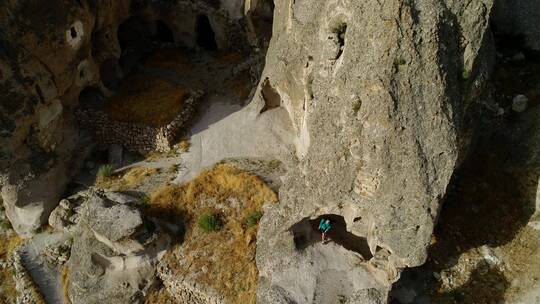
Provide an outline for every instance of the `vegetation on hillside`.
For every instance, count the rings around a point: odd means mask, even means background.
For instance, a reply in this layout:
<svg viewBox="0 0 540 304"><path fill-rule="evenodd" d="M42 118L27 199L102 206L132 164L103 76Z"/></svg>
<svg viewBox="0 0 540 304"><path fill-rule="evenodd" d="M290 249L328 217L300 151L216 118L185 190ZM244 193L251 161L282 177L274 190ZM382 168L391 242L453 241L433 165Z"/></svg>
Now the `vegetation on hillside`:
<svg viewBox="0 0 540 304"><path fill-rule="evenodd" d="M259 178L229 165L221 164L202 173L191 182L178 186L173 185L165 186L152 193L150 206L146 211L152 215L179 222L184 220L185 230L183 242L166 256L167 262L177 273L179 277L190 274L203 286L209 286L222 295L232 303L255 303L258 273L255 262L257 224L262 214L262 204L277 202L277 195ZM204 225L221 228L208 233L200 225L200 219L204 219ZM184 253L182 259L175 255L180 251Z"/></svg>

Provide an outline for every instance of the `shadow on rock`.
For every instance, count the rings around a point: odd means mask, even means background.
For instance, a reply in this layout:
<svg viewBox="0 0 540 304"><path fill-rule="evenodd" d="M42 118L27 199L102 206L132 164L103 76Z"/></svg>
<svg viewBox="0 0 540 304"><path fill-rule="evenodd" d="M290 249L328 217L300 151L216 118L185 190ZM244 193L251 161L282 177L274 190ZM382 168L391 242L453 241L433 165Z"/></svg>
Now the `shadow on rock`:
<svg viewBox="0 0 540 304"><path fill-rule="evenodd" d="M172 245L178 244L182 244L184 240L186 228L187 216L184 211L166 205L150 204L150 199L146 193L138 191L124 191L123 193L137 198L141 200L143 204L142 209L143 213L148 217L158 219L160 225L171 237L172 241Z"/></svg>

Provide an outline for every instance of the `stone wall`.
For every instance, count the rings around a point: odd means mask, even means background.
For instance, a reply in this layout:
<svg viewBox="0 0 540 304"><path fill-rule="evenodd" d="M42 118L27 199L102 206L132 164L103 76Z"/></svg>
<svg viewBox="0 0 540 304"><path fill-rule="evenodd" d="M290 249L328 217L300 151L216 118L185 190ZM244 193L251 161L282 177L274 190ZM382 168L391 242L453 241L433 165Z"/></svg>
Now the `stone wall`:
<svg viewBox="0 0 540 304"><path fill-rule="evenodd" d="M76 116L81 128L90 131L95 140L103 144L120 144L129 150L141 153L147 153L156 151L161 152L166 152L170 151L173 141L177 134L190 119L195 111L195 106L204 93L200 91L191 92L191 94L185 101L182 109L171 122L164 126L160 127L154 127L142 124L132 123L113 120L102 110L80 109L76 111Z"/></svg>

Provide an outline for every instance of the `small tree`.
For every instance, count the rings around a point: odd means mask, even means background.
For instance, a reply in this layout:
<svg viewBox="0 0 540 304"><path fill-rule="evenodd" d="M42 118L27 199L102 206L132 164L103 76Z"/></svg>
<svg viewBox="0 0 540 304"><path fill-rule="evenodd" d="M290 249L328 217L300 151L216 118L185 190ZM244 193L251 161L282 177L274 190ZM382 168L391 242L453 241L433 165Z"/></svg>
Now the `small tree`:
<svg viewBox="0 0 540 304"><path fill-rule="evenodd" d="M199 217L198 221L198 225L203 231L207 233L220 230L222 227L222 223L218 216L217 217L214 213L208 212L206 212Z"/></svg>

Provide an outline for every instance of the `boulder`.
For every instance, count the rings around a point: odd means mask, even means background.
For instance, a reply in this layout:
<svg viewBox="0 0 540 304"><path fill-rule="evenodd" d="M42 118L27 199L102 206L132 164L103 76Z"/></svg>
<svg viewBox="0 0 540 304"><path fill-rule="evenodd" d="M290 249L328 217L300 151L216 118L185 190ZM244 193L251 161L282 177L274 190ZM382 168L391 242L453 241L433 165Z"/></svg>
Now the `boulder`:
<svg viewBox="0 0 540 304"><path fill-rule="evenodd" d="M524 95L518 95L514 97L512 101L512 110L519 113L524 112L527 108L528 102L528 98Z"/></svg>
<svg viewBox="0 0 540 304"><path fill-rule="evenodd" d="M63 190L67 182L65 174L65 168L61 163L56 166L50 167L47 171L43 172L35 179L25 182L21 185L11 184L5 184L2 188L1 193L7 216L16 232L23 237L29 237L46 222L50 213L58 203L60 191Z"/></svg>
<svg viewBox="0 0 540 304"><path fill-rule="evenodd" d="M150 219L144 216L136 207L141 205L141 201L119 202L110 199L116 197L124 197L120 194L89 191L82 193L67 200L62 200L59 206L53 211L50 219L50 223L60 223L54 227L58 227L72 237L71 252L65 266L68 272L69 280L66 284L66 291L72 303L141 303L144 296L154 284L156 265L170 245L171 239L160 227ZM69 214L67 221L64 214Z"/></svg>

